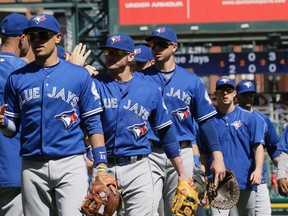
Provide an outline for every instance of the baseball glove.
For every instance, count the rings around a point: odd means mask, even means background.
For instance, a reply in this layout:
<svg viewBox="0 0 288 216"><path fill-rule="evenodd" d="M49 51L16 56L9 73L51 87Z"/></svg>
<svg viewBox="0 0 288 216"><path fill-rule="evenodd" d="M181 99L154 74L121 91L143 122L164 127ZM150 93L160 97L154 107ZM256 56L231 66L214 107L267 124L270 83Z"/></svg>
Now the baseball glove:
<svg viewBox="0 0 288 216"><path fill-rule="evenodd" d="M112 216L113 214L116 210L119 204L120 198L120 194L117 188L117 183L115 179L111 176L107 174L103 175L96 175L94 181L92 184L91 192L85 199L81 206L81 213L88 216Z"/></svg>
<svg viewBox="0 0 288 216"><path fill-rule="evenodd" d="M177 215L178 216L190 216L194 215L198 207L205 195L207 185L205 173L199 170L195 174L192 178L194 179L190 178L188 180L179 182L177 187L175 196L172 202L171 211L172 213Z"/></svg>
<svg viewBox="0 0 288 216"><path fill-rule="evenodd" d="M227 170L226 171L226 175L224 179L216 185L214 185L213 180L210 181L208 185L208 192L207 194L210 205L215 208L225 210L230 209L236 205L239 199L240 195L240 191L238 183L235 175L233 171L229 169Z"/></svg>

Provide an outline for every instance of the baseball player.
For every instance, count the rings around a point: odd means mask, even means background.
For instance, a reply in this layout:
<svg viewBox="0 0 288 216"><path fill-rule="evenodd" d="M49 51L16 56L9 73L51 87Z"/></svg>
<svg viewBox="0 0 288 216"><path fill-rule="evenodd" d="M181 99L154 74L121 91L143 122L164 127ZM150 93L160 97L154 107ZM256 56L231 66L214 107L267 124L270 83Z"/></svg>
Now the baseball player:
<svg viewBox="0 0 288 216"><path fill-rule="evenodd" d="M154 57L153 59L151 48L148 47L144 45L140 44L140 45L135 46L134 52L135 54L134 61L133 61L131 66L133 71L139 71L144 69L154 64Z"/></svg>
<svg viewBox="0 0 288 216"><path fill-rule="evenodd" d="M255 117L260 119L263 123L265 131L264 130L265 146L269 155L271 159L277 167L278 162L280 153L277 149L277 146L279 139L278 135L269 117L255 109L253 109L253 105L255 97L256 92L255 85L252 81L247 80L243 80L236 85L237 94L237 99L239 106L247 110L255 115ZM271 204L268 187L267 188L266 169L266 165L264 162L262 173L262 179L261 184L257 186L255 215L258 216L271 215Z"/></svg>
<svg viewBox="0 0 288 216"><path fill-rule="evenodd" d="M22 194L24 215L81 215L79 209L88 189L88 180L87 171L83 154L85 153L84 138L80 123L86 128L95 153L98 157L94 158L96 164L106 165L107 161L101 122L99 113L102 111L95 83L83 67L74 65L64 60L60 60L57 54L57 45L61 40L60 25L53 15L39 14L29 19L29 27L24 30L31 44L32 49L35 55L35 61L14 72L9 76L4 93L5 104L0 107L0 122L1 132L6 136L13 137L21 127L20 139L21 143L20 155L22 156Z"/></svg>
<svg viewBox="0 0 288 216"><path fill-rule="evenodd" d="M216 83L216 88L215 95L218 101L218 112L214 118L214 123L217 129L226 168L230 169L234 172L238 182L240 190L240 199L236 206L229 210L219 210L211 207L211 216L219 215L223 216L228 215L234 216L243 215L255 215L255 204L257 185L261 184L261 179L264 156L264 150L263 146L264 142L263 126L263 122L258 119L251 113L239 107L234 105L234 99L236 96L236 92L233 81L227 77L221 77Z"/></svg>
<svg viewBox="0 0 288 216"><path fill-rule="evenodd" d="M288 164L287 162L288 158L288 126L286 126L281 137L279 142L278 149L280 152L280 156L277 169L277 170L278 190L280 195L286 197L288 196L288 186L287 182Z"/></svg>
<svg viewBox="0 0 288 216"><path fill-rule="evenodd" d="M180 148L172 129L171 124L172 124L158 87L143 77L135 76L130 65L134 58L134 42L127 34L116 34L109 37L106 42L106 45L100 48L104 50L106 67L109 73L97 77L97 86L104 108L103 114L101 116L106 144L108 160L108 173L116 178L121 189L121 194L124 201L125 211L124 215L153 215L153 182L151 170L151 165L148 156L151 152L151 146L147 136L152 130L156 130L160 139L163 143L163 148L167 156L174 165L177 172L176 181L184 180L188 178L185 172L180 155ZM122 215L119 211L117 215Z"/></svg>
<svg viewBox="0 0 288 216"><path fill-rule="evenodd" d="M221 152L217 133L211 118L216 112L210 99L201 81L198 76L175 64L174 55L178 47L176 33L170 27L159 27L152 31L152 35L145 39L150 45L155 62L153 66L147 68L139 73L134 73L140 76L144 76L160 88L175 129L176 137L181 147L181 153L186 173L191 177L193 173L194 163L192 145L196 139L196 134L194 125L196 121L206 140L213 155L213 162L211 169L214 175L216 181L224 178L225 170L222 153ZM154 182L154 210L157 210L160 201L163 197L164 203L164 216L171 215L170 208L177 184L176 172L164 153L156 134L151 134L150 139L153 141L152 154L148 155L151 162ZM197 148L197 144L193 146Z"/></svg>
<svg viewBox="0 0 288 216"><path fill-rule="evenodd" d="M20 146L20 137L18 133L12 140L0 134L0 198L0 215L12 215L19 216L23 215L21 192L21 157L19 156ZM2 40L2 46L0 50L0 104L3 105L3 94L6 81L10 73L26 65L27 63L18 57L24 57L27 53L29 46L28 39L23 33L24 29L28 27L28 19L23 15L16 13L11 13L3 19L0 27L0 31Z"/></svg>

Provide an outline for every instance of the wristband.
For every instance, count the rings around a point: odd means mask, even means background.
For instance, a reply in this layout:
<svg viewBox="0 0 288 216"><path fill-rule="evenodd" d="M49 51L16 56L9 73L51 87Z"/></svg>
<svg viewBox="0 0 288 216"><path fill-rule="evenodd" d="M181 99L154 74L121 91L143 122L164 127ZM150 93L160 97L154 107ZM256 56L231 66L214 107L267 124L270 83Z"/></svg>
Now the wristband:
<svg viewBox="0 0 288 216"><path fill-rule="evenodd" d="M107 158L106 147L104 146L100 146L98 147L97 147L93 149L92 148L92 153L94 160L94 165L96 165L96 166L101 163L103 163L107 164L108 162L107 163Z"/></svg>
<svg viewBox="0 0 288 216"><path fill-rule="evenodd" d="M199 155L193 155L194 162L195 168L195 170L200 170L201 169L200 166L200 159Z"/></svg>
<svg viewBox="0 0 288 216"><path fill-rule="evenodd" d="M104 172L108 173L107 172L107 167L99 166L97 166L96 169L97 169L97 173Z"/></svg>

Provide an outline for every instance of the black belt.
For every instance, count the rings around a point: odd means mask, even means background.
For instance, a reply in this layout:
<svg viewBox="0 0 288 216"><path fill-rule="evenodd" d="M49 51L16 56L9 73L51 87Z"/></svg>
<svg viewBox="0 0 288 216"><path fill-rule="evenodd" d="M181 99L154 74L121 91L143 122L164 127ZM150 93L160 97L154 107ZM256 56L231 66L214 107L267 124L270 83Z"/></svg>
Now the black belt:
<svg viewBox="0 0 288 216"><path fill-rule="evenodd" d="M187 140L188 141L179 141L180 148L192 147L192 145L191 141ZM158 148L162 148L162 146L160 142L151 140L150 142L153 147Z"/></svg>
<svg viewBox="0 0 288 216"><path fill-rule="evenodd" d="M131 164L144 158L148 156L146 155L138 155L134 156L108 156L108 163L110 164L119 165L121 166Z"/></svg>

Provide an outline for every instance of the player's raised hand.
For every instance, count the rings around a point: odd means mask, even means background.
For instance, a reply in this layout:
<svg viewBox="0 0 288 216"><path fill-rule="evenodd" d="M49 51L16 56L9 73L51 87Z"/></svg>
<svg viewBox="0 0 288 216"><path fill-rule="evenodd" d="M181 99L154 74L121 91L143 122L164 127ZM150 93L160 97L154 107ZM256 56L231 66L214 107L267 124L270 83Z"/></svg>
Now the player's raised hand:
<svg viewBox="0 0 288 216"><path fill-rule="evenodd" d="M76 45L73 51L66 59L68 61L72 63L77 65L84 66L86 65L86 61L91 52L91 50L87 50L86 52L86 45L81 44L83 43L78 43L80 44Z"/></svg>
<svg viewBox="0 0 288 216"><path fill-rule="evenodd" d="M0 106L0 127L3 127L4 125L4 115L6 108L7 110L8 104L2 104L4 105Z"/></svg>

